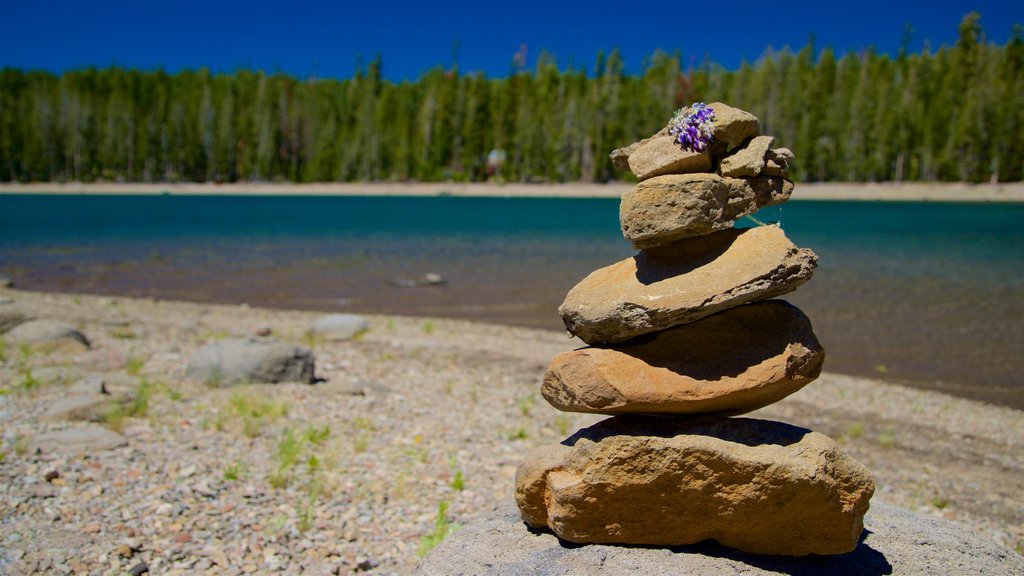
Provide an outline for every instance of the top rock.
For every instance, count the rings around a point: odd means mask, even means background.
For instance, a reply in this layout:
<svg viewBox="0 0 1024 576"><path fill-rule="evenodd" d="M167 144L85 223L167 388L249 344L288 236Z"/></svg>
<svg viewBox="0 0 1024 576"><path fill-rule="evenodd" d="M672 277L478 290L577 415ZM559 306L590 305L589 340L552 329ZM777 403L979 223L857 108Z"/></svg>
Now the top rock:
<svg viewBox="0 0 1024 576"><path fill-rule="evenodd" d="M723 142L730 147L738 146L747 140L759 135L759 121L753 114L720 102L715 102L707 105L715 111L714 123L715 128L714 137L716 141Z"/></svg>

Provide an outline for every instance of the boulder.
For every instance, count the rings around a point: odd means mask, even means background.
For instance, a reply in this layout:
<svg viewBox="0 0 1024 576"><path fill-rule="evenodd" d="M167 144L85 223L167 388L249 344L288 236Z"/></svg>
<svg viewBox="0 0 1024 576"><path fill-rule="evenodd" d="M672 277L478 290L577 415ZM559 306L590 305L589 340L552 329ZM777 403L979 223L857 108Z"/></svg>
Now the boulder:
<svg viewBox="0 0 1024 576"><path fill-rule="evenodd" d="M61 430L39 434L28 440L28 450L33 453L37 452L45 454L53 453L70 454L90 453L114 448L127 445L127 440L122 436L110 430L94 424L83 424Z"/></svg>
<svg viewBox="0 0 1024 576"><path fill-rule="evenodd" d="M714 135L714 140L725 144L727 148L738 146L747 140L759 134L759 121L753 114L720 102L714 102L707 105L715 111L716 119L712 122L715 128Z"/></svg>
<svg viewBox="0 0 1024 576"><path fill-rule="evenodd" d="M683 150L674 142L672 137L668 135L652 137L639 145L628 157L628 165L631 172L641 181L649 178L666 174L677 174L706 172L711 169L711 159L708 151L696 152Z"/></svg>
<svg viewBox="0 0 1024 576"><path fill-rule="evenodd" d="M559 310L567 330L589 344L622 342L634 337L688 323L748 302L766 299L790 292L810 278L816 265L817 257L809 249L797 249L778 226L762 226L750 229L732 229L680 241L674 244L641 251L635 256L594 271L569 291Z"/></svg>
<svg viewBox="0 0 1024 576"><path fill-rule="evenodd" d="M540 447L530 454L517 472L515 496L525 522L535 528L548 528L564 540L577 543L633 544L667 546L686 545L712 539L725 546L752 553L797 556L812 554L843 554L855 550L862 535L864 517L875 486L867 469L841 451L832 439L816 432L779 422L741 418L706 417L670 418L647 416L615 416L584 429L557 445Z"/></svg>
<svg viewBox="0 0 1024 576"><path fill-rule="evenodd" d="M567 544L548 532L528 529L513 506L504 506L465 526L450 536L421 561L414 573L421 576L461 575L518 576L525 574L549 576L618 576L624 574L706 575L741 574L745 576L812 575L855 576L879 576L890 574L905 576L932 576L938 573L981 574L988 576L1018 576L1024 573L1024 558L958 524L880 503L873 503L864 521L866 529L856 549L848 554L824 556L811 555L799 557L753 555L725 548L710 542L686 547L664 548L594 545L580 546Z"/></svg>
<svg viewBox="0 0 1024 576"><path fill-rule="evenodd" d="M122 409L122 402L110 395L96 393L92 394L76 393L58 399L50 404L43 416L46 420L78 420L96 422L103 422Z"/></svg>
<svg viewBox="0 0 1024 576"><path fill-rule="evenodd" d="M721 159L719 171L723 176L732 177L751 177L758 176L765 167L765 158L769 149L774 142L774 138L770 136L758 136L751 139L744 147Z"/></svg>
<svg viewBox="0 0 1024 576"><path fill-rule="evenodd" d="M25 322L27 319L24 314L16 310L10 309L0 309L0 334L4 334L13 328Z"/></svg>
<svg viewBox="0 0 1024 576"><path fill-rule="evenodd" d="M797 308L777 299L740 306L685 325L643 336L613 347L587 347L563 353L555 357L544 377L541 393L551 405L562 411L608 414L639 413L680 414L717 413L740 414L771 404L791 394L817 378L825 355L812 330L810 320Z"/></svg>
<svg viewBox="0 0 1024 576"><path fill-rule="evenodd" d="M736 220L767 206L778 205L788 200L793 190L793 184L786 179L763 176L754 178L723 178L714 174L696 174L660 176L643 181L622 196L620 207L620 223L623 236L637 248L650 248L671 243L684 238L703 235L731 228Z"/></svg>
<svg viewBox="0 0 1024 576"><path fill-rule="evenodd" d="M90 344L88 339L72 325L62 321L50 319L37 319L21 323L7 332L5 338L10 344L24 344L48 346L58 346L66 344L88 348Z"/></svg>
<svg viewBox="0 0 1024 576"><path fill-rule="evenodd" d="M226 386L243 383L313 382L314 372L314 360L312 352L305 348L268 339L224 339L209 343L193 353L188 364L187 375L191 378L210 385Z"/></svg>
<svg viewBox="0 0 1024 576"><path fill-rule="evenodd" d="M361 316L350 314L331 314L318 318L311 326L309 332L315 335L329 340L338 341L348 340L369 329L369 322Z"/></svg>

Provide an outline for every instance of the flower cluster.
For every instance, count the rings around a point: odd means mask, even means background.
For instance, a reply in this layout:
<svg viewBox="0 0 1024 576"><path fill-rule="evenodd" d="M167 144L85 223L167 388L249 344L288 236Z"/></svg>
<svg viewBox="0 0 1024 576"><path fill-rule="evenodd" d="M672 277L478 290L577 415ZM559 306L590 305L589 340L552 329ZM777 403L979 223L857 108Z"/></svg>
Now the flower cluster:
<svg viewBox="0 0 1024 576"><path fill-rule="evenodd" d="M699 152L705 150L713 138L714 130L713 122L715 118L714 110L701 102L697 102L688 107L679 109L668 124L670 135L674 136L674 142L680 146L683 150Z"/></svg>

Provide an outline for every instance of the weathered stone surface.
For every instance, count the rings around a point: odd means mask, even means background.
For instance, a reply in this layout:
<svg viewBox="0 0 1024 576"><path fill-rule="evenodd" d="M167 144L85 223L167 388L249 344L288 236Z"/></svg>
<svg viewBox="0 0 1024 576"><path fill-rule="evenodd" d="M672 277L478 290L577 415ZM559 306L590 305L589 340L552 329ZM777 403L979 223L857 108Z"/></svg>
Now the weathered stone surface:
<svg viewBox="0 0 1024 576"><path fill-rule="evenodd" d="M115 448L126 445L127 441L123 436L100 426L92 424L84 424L75 426L62 430L45 433L34 436L28 442L28 448L30 452L75 454L88 453Z"/></svg>
<svg viewBox="0 0 1024 576"><path fill-rule="evenodd" d="M748 139L757 136L759 132L759 121L753 114L720 102L714 102L707 105L715 111L716 118L713 123L715 128L714 140L725 144L729 147L738 146Z"/></svg>
<svg viewBox="0 0 1024 576"><path fill-rule="evenodd" d="M414 573L425 576L461 576L485 574L492 576L520 576L526 574L538 576L619 576L623 574L700 575L742 574L746 576L811 575L849 576L880 576L890 574L905 576L933 576L938 573L976 574L990 576L1018 576L1024 573L1024 558L989 540L977 536L964 526L880 503L873 503L865 518L863 538L854 551L844 555L791 557L753 555L721 547L711 542L686 547L664 548L593 545L581 546L567 545L549 532L528 529L513 506L505 506L449 536L423 560Z"/></svg>
<svg viewBox="0 0 1024 576"><path fill-rule="evenodd" d="M641 140L624 147L613 150L610 154L610 158L615 168L622 171L629 170L628 158L638 147L653 138L668 135L668 127L666 126L650 137Z"/></svg>
<svg viewBox="0 0 1024 576"><path fill-rule="evenodd" d="M765 166L761 174L770 176L788 177L788 165L795 155L787 148L780 148L778 149L769 149L765 157Z"/></svg>
<svg viewBox="0 0 1024 576"><path fill-rule="evenodd" d="M593 272L570 290L559 310L567 330L589 344L622 342L634 337L694 321L722 310L788 293L811 278L817 259L812 250L796 248L776 225L742 230L732 229L685 240L666 246L641 251L637 255Z"/></svg>
<svg viewBox="0 0 1024 576"><path fill-rule="evenodd" d="M45 345L60 345L66 343L72 343L88 348L90 344L88 339L72 325L62 321L50 319L39 319L27 321L16 326L6 333L5 338L9 343L18 344Z"/></svg>
<svg viewBox="0 0 1024 576"><path fill-rule="evenodd" d="M208 384L224 386L242 383L312 382L314 375L314 360L312 352L306 348L266 339L228 339L210 343L196 351L190 359L187 372L189 377Z"/></svg>
<svg viewBox="0 0 1024 576"><path fill-rule="evenodd" d="M24 323L28 319L21 312L11 309L0 309L0 334L3 334L20 324Z"/></svg>
<svg viewBox="0 0 1024 576"><path fill-rule="evenodd" d="M720 172L723 176L732 177L754 177L761 173L765 165L765 157L769 149L774 142L774 138L770 136L757 136L752 139L743 147L722 159L720 165Z"/></svg>
<svg viewBox="0 0 1024 576"><path fill-rule="evenodd" d="M650 248L671 243L681 239L732 228L735 221L764 207L780 204L788 200L793 190L793 184L787 180L765 176L754 178L723 178L715 174L666 175L645 180L623 195L620 204L620 223L623 236L638 248Z"/></svg>
<svg viewBox="0 0 1024 576"><path fill-rule="evenodd" d="M44 418L48 420L79 420L95 422L103 422L122 408L122 402L110 395L96 393L92 394L78 393L62 397L56 400L49 406L44 414Z"/></svg>
<svg viewBox="0 0 1024 576"><path fill-rule="evenodd" d="M555 357L545 375L542 387L543 396L551 405L562 411L610 414L635 413L687 414L716 413L740 414L771 404L791 394L818 377L825 354L813 333L810 321L799 309L783 301L773 300L740 306L682 326L644 336L614 347L587 347L563 353Z"/></svg>
<svg viewBox="0 0 1024 576"><path fill-rule="evenodd" d="M313 334L329 340L341 341L350 339L369 329L369 323L364 317L352 314L331 314L319 318L312 324L309 331Z"/></svg>
<svg viewBox="0 0 1024 576"><path fill-rule="evenodd" d="M711 169L711 159L708 151L699 152L685 151L675 144L671 136L665 135L651 138L638 145L628 156L628 166L638 180L642 181L652 177L668 174L677 174L706 172Z"/></svg>
<svg viewBox="0 0 1024 576"><path fill-rule="evenodd" d="M704 417L678 418L615 416L584 429L558 445L540 447L528 456L516 480L516 498L525 522L536 528L548 528L561 538L571 542L664 545L686 545L712 539L725 546L752 553L800 556L808 554L843 554L856 549L874 485L869 472L824 435L784 423L743 418Z"/></svg>

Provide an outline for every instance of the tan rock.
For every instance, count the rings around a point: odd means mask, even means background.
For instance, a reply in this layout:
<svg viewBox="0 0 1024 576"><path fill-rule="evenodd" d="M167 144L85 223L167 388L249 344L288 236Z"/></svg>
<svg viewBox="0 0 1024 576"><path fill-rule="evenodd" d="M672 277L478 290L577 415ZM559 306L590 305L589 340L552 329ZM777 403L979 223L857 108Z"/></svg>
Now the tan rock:
<svg viewBox="0 0 1024 576"><path fill-rule="evenodd" d="M788 165L794 156L791 150L787 148L780 148L778 149L769 149L765 157L765 166L761 174L771 176L788 177Z"/></svg>
<svg viewBox="0 0 1024 576"><path fill-rule="evenodd" d="M638 180L642 181L652 177L668 174L679 174L705 172L711 170L711 159L708 151L698 152L684 151L674 142L671 136L665 135L651 138L640 144L628 155L628 166Z"/></svg>
<svg viewBox="0 0 1024 576"><path fill-rule="evenodd" d="M753 553L799 556L809 554L842 554L856 549L874 485L867 469L841 451L833 440L819 433L778 422L740 418L701 417L675 418L616 416L582 430L559 445L541 447L528 456L516 477L516 500L526 522L536 528L547 528L566 541L581 543L641 544L662 546L685 545L713 539L726 546Z"/></svg>
<svg viewBox="0 0 1024 576"><path fill-rule="evenodd" d="M714 140L725 144L729 147L734 147L759 134L759 122L756 116L743 110L729 106L720 102L714 102L707 105L715 111L716 118L713 123L715 128Z"/></svg>
<svg viewBox="0 0 1024 576"><path fill-rule="evenodd" d="M590 344L621 342L640 335L691 322L726 309L788 293L809 279L818 259L809 249L797 249L776 225L742 230L732 229L685 240L666 246L641 251L637 255L593 272L569 291L559 311L568 331Z"/></svg>
<svg viewBox="0 0 1024 576"><path fill-rule="evenodd" d="M627 146L613 150L610 154L610 158L615 168L622 171L629 170L628 158L639 146L654 138L668 134L668 127L666 126L650 137L634 142Z"/></svg>
<svg viewBox="0 0 1024 576"><path fill-rule="evenodd" d="M562 411L610 414L635 413L687 414L708 413L740 414L771 404L795 392L815 379L820 374L824 353L812 330L810 321L798 308L778 300L743 305L686 325L655 333L615 347L587 347L563 353L555 357L544 377L541 393L551 405Z"/></svg>
<svg viewBox="0 0 1024 576"><path fill-rule="evenodd" d="M774 142L774 138L770 136L757 136L749 141L746 145L721 160L719 172L724 176L733 177L754 177L761 173L765 165L765 157L769 149Z"/></svg>
<svg viewBox="0 0 1024 576"><path fill-rule="evenodd" d="M714 174L662 175L643 181L622 196L620 207L620 224L624 237L637 248L650 248L671 243L684 238L708 234L715 231L729 229L737 219L755 212L763 207L780 204L789 199L793 189L792 182L779 178L759 177L750 179L724 178Z"/></svg>

